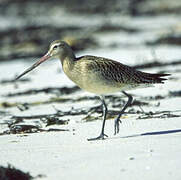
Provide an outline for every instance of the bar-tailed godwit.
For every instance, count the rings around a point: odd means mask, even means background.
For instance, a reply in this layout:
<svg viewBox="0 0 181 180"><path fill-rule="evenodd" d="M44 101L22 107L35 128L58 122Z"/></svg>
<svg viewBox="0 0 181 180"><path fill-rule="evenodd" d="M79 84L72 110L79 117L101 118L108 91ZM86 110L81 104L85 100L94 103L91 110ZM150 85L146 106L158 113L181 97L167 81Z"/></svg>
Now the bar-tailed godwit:
<svg viewBox="0 0 181 180"><path fill-rule="evenodd" d="M126 109L131 104L133 100L132 96L126 93L125 91L141 87L148 87L154 84L159 83L164 83L165 78L161 78L170 74L155 74L147 73L136 70L133 68L113 60L100 57L85 55L87 56L76 57L70 46L66 42L59 40L57 40L51 43L48 51L42 58L21 74L14 80L18 79L52 57L60 59L64 73L77 85L81 88L87 91L95 94L99 96L102 102L103 110L103 122L101 132L99 136L95 138L87 139L90 140L94 140L103 139L108 136L104 132L107 111L107 107L104 99L106 94L117 92L121 92L128 97L128 101L124 106L115 120L114 125L114 134L118 133L119 131L120 118Z"/></svg>

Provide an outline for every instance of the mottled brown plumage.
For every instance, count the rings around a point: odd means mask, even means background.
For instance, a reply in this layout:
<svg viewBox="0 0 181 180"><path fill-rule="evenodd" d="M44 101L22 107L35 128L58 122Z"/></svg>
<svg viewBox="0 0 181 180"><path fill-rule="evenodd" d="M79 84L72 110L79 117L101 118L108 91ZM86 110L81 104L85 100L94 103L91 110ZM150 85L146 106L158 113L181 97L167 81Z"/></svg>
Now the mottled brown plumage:
<svg viewBox="0 0 181 180"><path fill-rule="evenodd" d="M161 77L166 76L168 76L168 74L154 74L142 72L135 69L131 67L110 59L105 58L101 57L91 56L83 56L75 59L77 60L75 61L87 61L88 67L88 69L93 71L97 71L101 72L101 75L108 79L119 83L130 83L137 84L139 87L139 84L146 83L150 84L159 83L163 83L164 80L168 80L164 78Z"/></svg>
<svg viewBox="0 0 181 180"><path fill-rule="evenodd" d="M135 89L135 88L152 86L154 84L158 83L162 83L166 80L163 76L167 76L170 74L155 74L147 73L140 71L136 70L131 67L112 60L101 57L91 56L84 56L76 58L70 46L63 41L57 40L50 44L50 47L48 53L32 66L25 71L16 78L16 80L32 70L45 61L51 57L55 57L61 60L62 67L66 75L76 84L81 88L89 92L95 93L100 96L103 106L103 111L104 115L102 128L100 136L88 140L102 139L106 136L108 136L104 134L104 129L107 111L107 107L104 100L104 95L109 93L118 92L122 92L128 97L128 101L118 116L115 121L115 134L119 132L119 124L121 115L122 115L127 107L131 104L133 99L132 96L126 93L125 90Z"/></svg>

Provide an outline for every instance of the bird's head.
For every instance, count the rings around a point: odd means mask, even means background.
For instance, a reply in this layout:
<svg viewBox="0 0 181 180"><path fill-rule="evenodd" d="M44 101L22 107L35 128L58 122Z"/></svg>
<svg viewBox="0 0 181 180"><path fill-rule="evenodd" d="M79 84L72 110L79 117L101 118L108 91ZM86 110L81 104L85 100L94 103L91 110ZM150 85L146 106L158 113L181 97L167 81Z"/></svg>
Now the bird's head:
<svg viewBox="0 0 181 180"><path fill-rule="evenodd" d="M63 60L65 57L70 56L72 55L72 51L69 45L65 42L60 40L55 40L57 41L54 41L51 43L47 54L49 54L49 56L56 58L60 58L58 59Z"/></svg>
<svg viewBox="0 0 181 180"><path fill-rule="evenodd" d="M22 73L14 79L17 80L26 74L31 71L42 63L49 59L53 57L54 58L59 58L63 63L63 60L67 57L69 57L69 59L73 59L75 57L73 52L71 48L66 42L60 40L57 40L53 41L50 45L48 52L35 63L29 68Z"/></svg>

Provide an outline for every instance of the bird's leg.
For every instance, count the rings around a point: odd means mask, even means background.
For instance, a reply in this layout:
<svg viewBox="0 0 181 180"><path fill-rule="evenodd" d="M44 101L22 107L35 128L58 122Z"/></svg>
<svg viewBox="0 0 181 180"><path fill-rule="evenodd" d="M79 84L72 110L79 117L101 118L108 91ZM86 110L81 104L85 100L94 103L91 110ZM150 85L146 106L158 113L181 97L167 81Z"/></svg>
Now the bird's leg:
<svg viewBox="0 0 181 180"><path fill-rule="evenodd" d="M101 133L98 137L94 138L87 139L89 140L87 141L98 140L106 138L104 137L108 137L105 133L104 135L104 130L106 118L107 112L107 108L104 98L104 96L100 96L101 102L102 102L103 114L103 121L102 126Z"/></svg>
<svg viewBox="0 0 181 180"><path fill-rule="evenodd" d="M122 91L122 93L128 97L128 101L127 102L124 106L117 118L115 119L114 128L114 135L118 133L119 133L119 123L121 122L120 118L128 106L130 106L133 100L133 97L125 92L126 91Z"/></svg>

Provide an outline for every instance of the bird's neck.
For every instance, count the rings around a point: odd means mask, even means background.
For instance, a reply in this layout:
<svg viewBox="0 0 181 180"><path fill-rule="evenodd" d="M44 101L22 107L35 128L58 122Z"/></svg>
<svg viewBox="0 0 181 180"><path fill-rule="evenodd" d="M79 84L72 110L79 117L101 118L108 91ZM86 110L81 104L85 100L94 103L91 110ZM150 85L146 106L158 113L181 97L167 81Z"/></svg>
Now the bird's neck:
<svg viewBox="0 0 181 180"><path fill-rule="evenodd" d="M61 59L62 66L65 73L68 72L69 72L74 68L75 60L75 56L68 56L64 58L63 61Z"/></svg>
<svg viewBox="0 0 181 180"><path fill-rule="evenodd" d="M62 67L67 66L67 68L70 68L71 70L71 68L74 64L76 58L74 53L73 52L71 48L67 48L65 52L64 50L64 53L61 54L61 57L59 57L61 61L62 65Z"/></svg>

